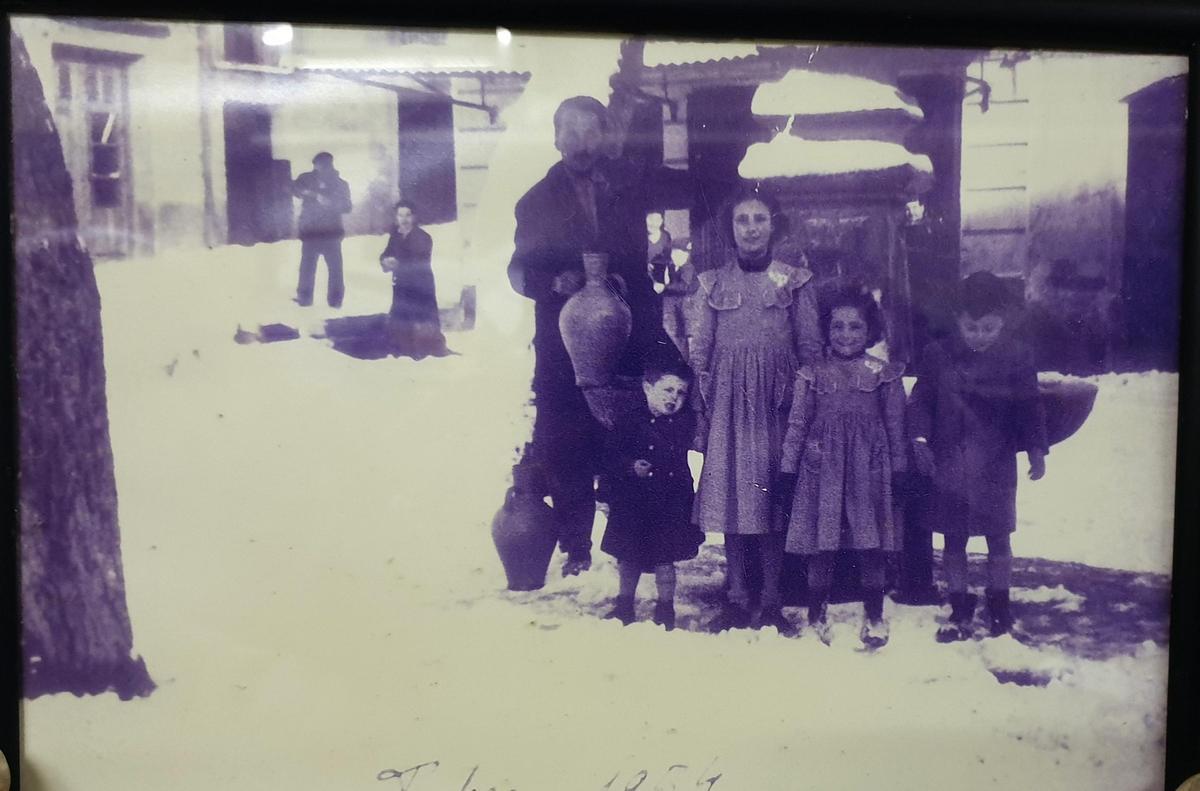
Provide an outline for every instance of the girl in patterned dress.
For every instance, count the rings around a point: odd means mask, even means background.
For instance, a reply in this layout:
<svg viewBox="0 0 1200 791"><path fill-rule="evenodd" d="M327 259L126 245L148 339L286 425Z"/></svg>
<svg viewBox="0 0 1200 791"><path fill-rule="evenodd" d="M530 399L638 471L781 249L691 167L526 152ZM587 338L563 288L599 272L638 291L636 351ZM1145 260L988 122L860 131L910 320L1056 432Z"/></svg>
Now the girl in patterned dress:
<svg viewBox="0 0 1200 791"><path fill-rule="evenodd" d="M723 228L731 233L736 252L721 267L701 273L693 304L689 351L692 368L697 372L698 398L693 399L702 421L696 448L705 455L694 510L695 521L703 531L724 533L728 580L727 602L715 628L747 627L752 623L747 563L757 557L763 582L758 623L789 629L781 607L780 579L783 565L783 526L778 514L775 484L795 371L799 364L819 357L821 345L814 283L810 270L778 261L772 255L773 245L785 226L778 202L760 187L748 184L736 193L721 215Z"/></svg>
<svg viewBox="0 0 1200 791"><path fill-rule="evenodd" d="M808 562L808 622L825 644L831 639L826 614L836 550L857 550L864 594L864 616L860 637L868 648L878 648L888 641L888 627L883 615L885 553L897 551L902 544L892 510L893 477L906 469L904 424L905 396L901 378L905 367L901 363L885 362L865 352L883 337L880 309L869 292L847 287L832 294L821 314L827 342L826 358L799 368L782 456L781 492L793 488L785 551L804 556Z"/></svg>

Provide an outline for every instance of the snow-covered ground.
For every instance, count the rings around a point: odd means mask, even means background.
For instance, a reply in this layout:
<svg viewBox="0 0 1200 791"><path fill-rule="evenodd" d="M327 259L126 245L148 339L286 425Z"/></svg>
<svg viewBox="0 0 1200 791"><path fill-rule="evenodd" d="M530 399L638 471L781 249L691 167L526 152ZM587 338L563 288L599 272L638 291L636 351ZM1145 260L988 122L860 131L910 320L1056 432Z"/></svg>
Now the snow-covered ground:
<svg viewBox="0 0 1200 791"><path fill-rule="evenodd" d="M147 699L44 697L24 705L26 787L58 791L121 789L306 789L509 790L890 788L1149 789L1161 787L1167 653L1152 641L1101 662L1007 638L946 646L933 644L935 609L889 605L894 639L877 655L857 652L855 605L834 605L835 645L765 632L662 632L643 622L625 629L593 616L617 588L614 569L604 558L583 578L556 579L537 594L508 594L488 526L506 488L515 448L528 438L529 307L492 287L480 289L481 331L448 335L456 358L363 361L342 355L317 338L248 346L233 343L235 328L306 316L288 302L294 288L295 242L98 265L128 598L137 646L160 688ZM1077 436L1052 450L1046 480L1021 485L1016 554L1161 573L1169 570L1176 377L1104 376L1094 414ZM385 310L390 292L377 264L380 239L347 239L347 315ZM1015 591L1016 607L1050 603L1068 616L1083 604L1087 593L1048 582ZM1023 675L1040 679L1040 687L998 682ZM455 228L434 228L434 237L450 244Z"/></svg>

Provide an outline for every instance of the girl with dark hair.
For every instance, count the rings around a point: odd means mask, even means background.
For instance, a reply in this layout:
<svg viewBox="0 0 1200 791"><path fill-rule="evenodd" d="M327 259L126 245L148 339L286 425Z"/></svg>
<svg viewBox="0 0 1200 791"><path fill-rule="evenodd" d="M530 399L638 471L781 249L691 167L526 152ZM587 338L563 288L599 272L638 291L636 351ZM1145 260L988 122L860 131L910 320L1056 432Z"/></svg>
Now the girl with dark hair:
<svg viewBox="0 0 1200 791"><path fill-rule="evenodd" d="M847 549L858 551L864 594L864 618L859 637L868 648L879 648L888 641L888 628L883 616L885 553L899 550L901 539L892 510L893 477L906 471L906 444L903 425L905 395L901 379L904 364L881 361L865 351L883 338L882 312L870 292L858 287L845 287L830 294L821 313L826 345L826 358L799 369L784 443L779 491L791 491L786 551L807 557L809 590L808 624L827 645L831 639L826 614L836 551Z"/></svg>
<svg viewBox="0 0 1200 791"><path fill-rule="evenodd" d="M432 239L427 232L417 226L415 208L411 201L401 200L395 206L395 226L390 234L387 246L380 257L381 269L392 274L393 298L388 319L388 329L393 356L402 355L420 359L428 355L443 356L448 353L440 326L432 264Z"/></svg>
<svg viewBox="0 0 1200 791"><path fill-rule="evenodd" d="M697 376L698 397L693 401L707 430L698 432L697 447L705 456L695 507L695 521L704 531L724 533L728 581L727 602L716 628L744 627L751 624L748 562L757 557L763 578L758 624L789 628L782 612L780 583L784 537L772 489L776 479L794 375L799 364L817 359L821 347L815 291L811 271L774 260L771 249L784 228L778 202L760 186L749 184L737 191L722 213L735 248L722 267L701 273L694 304L689 357Z"/></svg>

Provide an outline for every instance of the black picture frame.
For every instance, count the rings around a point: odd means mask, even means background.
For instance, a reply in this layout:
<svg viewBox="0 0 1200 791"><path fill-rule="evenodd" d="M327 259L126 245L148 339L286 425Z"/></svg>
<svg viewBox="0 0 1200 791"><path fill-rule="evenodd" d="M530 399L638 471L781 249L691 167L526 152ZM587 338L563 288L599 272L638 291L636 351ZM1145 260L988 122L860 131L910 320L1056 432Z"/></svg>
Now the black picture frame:
<svg viewBox="0 0 1200 791"><path fill-rule="evenodd" d="M623 34L707 38L794 39L936 46L1016 46L1186 55L1190 60L1189 108L1185 262L1181 291L1180 386L1171 623L1165 789L1173 789L1200 769L1200 695L1197 605L1200 600L1196 569L1200 569L1200 539L1195 528L1200 512L1200 252L1200 139L1196 130L1200 102L1200 8L1188 2L1135 2L1059 0L957 3L952 1L912 0L901 4L877 0L790 2L782 0L610 0L606 2L553 2L549 0L521 0L475 10L459 3L400 4L347 0L334 4L302 0L282 9L223 0L184 9L144 0L116 0L101 6L76 0L7 0L5 10L14 14L218 21L276 21L282 16L295 23L384 24L410 27L493 28L497 25L546 32ZM0 542L0 749L10 757L18 754L20 649L18 561L19 521L12 506ZM8 409L0 426L7 453L3 467L4 502L17 503L15 354L13 321L5 321L5 346L10 364ZM15 287L9 276L0 281L0 298L11 308ZM14 788L19 788L18 768L13 766Z"/></svg>

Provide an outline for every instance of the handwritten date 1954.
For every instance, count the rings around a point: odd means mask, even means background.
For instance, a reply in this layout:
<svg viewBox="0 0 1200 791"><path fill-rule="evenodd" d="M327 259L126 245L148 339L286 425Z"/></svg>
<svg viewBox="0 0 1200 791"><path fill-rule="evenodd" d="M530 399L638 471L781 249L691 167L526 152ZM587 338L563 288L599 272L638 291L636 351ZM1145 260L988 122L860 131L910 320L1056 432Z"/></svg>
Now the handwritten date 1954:
<svg viewBox="0 0 1200 791"><path fill-rule="evenodd" d="M643 769L626 776L622 785L622 772L617 773L606 783L602 787L602 791L683 791L692 787L706 791L711 791L723 774L712 771L717 759L713 759L700 774L692 786L692 777L687 764L673 764L666 771L654 776L647 770Z"/></svg>

